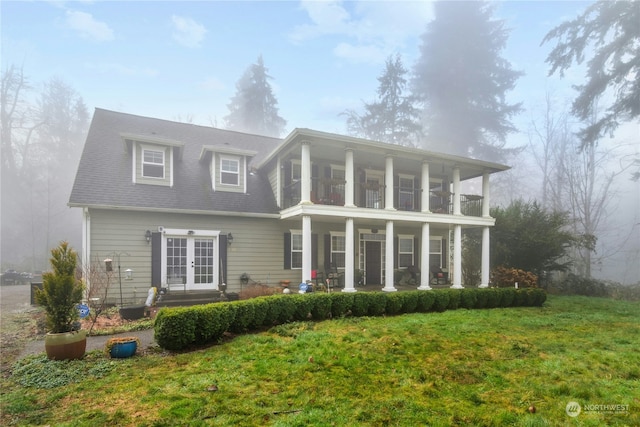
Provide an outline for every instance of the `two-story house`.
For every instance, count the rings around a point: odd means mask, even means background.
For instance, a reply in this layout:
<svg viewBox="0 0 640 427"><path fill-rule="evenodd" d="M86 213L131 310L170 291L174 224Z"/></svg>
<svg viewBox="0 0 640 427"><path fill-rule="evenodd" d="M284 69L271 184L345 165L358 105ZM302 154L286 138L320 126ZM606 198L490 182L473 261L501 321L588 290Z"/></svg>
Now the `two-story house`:
<svg viewBox="0 0 640 427"><path fill-rule="evenodd" d="M356 291L358 282L378 286L385 291L395 291L394 271L411 267L421 271L418 289L430 289L433 269L444 268L453 288L462 288L462 230L469 228L482 228L481 287L489 284L489 231L495 220L489 216L489 175L509 168L504 165L306 129L295 129L284 140L97 109L96 108L68 205L83 209L83 263L101 263L106 258L113 258L121 275L125 300L142 299L150 285L190 290L215 289L224 282L230 291L238 291L247 282L241 276L276 286L283 279L296 284L319 276L339 273L345 293ZM463 182L474 179L480 194L462 194Z"/></svg>

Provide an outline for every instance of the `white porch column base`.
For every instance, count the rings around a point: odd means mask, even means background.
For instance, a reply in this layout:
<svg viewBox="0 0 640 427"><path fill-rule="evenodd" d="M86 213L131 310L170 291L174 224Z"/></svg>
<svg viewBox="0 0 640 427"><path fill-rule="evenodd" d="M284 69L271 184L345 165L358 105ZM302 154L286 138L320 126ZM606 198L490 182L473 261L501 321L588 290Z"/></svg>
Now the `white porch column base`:
<svg viewBox="0 0 640 427"><path fill-rule="evenodd" d="M421 271L420 278L420 286L416 289L421 290L429 290L433 289L429 285L430 275L429 256L430 234L430 223L422 223L421 250L421 258L420 267Z"/></svg>
<svg viewBox="0 0 640 427"><path fill-rule="evenodd" d="M398 290L394 286L394 225L393 221L387 221L386 224L385 249L385 285L382 291L389 292L394 292Z"/></svg>

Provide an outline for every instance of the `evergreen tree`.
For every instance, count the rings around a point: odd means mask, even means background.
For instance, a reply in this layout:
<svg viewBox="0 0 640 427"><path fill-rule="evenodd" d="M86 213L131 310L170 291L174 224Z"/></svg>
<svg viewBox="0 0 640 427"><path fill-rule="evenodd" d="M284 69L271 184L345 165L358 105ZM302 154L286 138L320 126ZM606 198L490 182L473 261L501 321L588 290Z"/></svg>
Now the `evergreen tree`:
<svg viewBox="0 0 640 427"><path fill-rule="evenodd" d="M640 1L601 1L593 4L574 20L565 22L551 30L543 40L543 44L555 39L558 43L548 56L547 61L551 66L549 76L557 72L561 75L575 63L580 64L585 60L585 52L593 47L593 53L587 63L586 84L574 86L578 91L578 97L573 101L572 113L587 124L578 134L583 145L594 145L606 134L612 134L622 120L637 120L640 116ZM615 95L604 114L594 121L592 119L602 96L610 91ZM640 169L633 173L636 180L640 178Z"/></svg>
<svg viewBox="0 0 640 427"><path fill-rule="evenodd" d="M413 94L424 106L424 119L430 148L451 153L495 160L502 160L508 152L504 148L506 136L515 130L509 118L521 111L521 104L507 104L504 93L514 88L516 80L523 73L512 70L509 62L500 56L500 51L504 49L508 34L503 21L492 19L493 8L485 2L471 1L439 1L434 4L435 16L422 37L421 55L414 67Z"/></svg>
<svg viewBox="0 0 640 427"><path fill-rule="evenodd" d="M421 129L418 118L418 111L413 105L413 98L409 96L403 96L407 83L405 76L407 72L402 63L400 55L396 55L395 59L390 55L386 62L384 73L378 78L379 86L377 90L378 100L371 103L364 103L365 114L361 115L353 110L348 110L343 113L347 116L347 126L349 134L374 140L396 144L413 146L417 145Z"/></svg>
<svg viewBox="0 0 640 427"><path fill-rule="evenodd" d="M491 233L491 253L492 267L502 266L530 271L542 278L549 271L566 271L570 265L567 256L567 252L570 247L576 244L576 236L567 230L570 225L570 220L567 212L547 212L536 202L525 202L518 200L513 202L506 208L495 208L491 210L491 216L497 219Z"/></svg>
<svg viewBox="0 0 640 427"><path fill-rule="evenodd" d="M228 105L230 113L224 119L228 129L276 137L281 136L286 125L286 121L278 115L277 101L268 82L272 77L268 75L261 55L256 63L251 65L236 84L237 92Z"/></svg>

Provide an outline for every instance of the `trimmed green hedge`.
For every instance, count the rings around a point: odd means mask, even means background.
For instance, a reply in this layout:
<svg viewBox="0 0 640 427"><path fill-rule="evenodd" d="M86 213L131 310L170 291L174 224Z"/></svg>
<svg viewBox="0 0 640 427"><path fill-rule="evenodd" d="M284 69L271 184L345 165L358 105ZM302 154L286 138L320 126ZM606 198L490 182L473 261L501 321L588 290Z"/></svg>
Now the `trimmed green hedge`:
<svg viewBox="0 0 640 427"><path fill-rule="evenodd" d="M155 339L161 348L172 350L181 350L193 345L201 345L219 341L225 332L242 333L296 321L322 320L347 316L376 316L420 312L439 312L461 308L470 309L523 306L541 306L546 300L545 290L534 288L519 289L511 288L490 288L486 289L466 288L461 290L449 289L426 291L335 293L281 294L238 301L215 303L204 305L188 307L162 308L158 313L155 321Z"/></svg>

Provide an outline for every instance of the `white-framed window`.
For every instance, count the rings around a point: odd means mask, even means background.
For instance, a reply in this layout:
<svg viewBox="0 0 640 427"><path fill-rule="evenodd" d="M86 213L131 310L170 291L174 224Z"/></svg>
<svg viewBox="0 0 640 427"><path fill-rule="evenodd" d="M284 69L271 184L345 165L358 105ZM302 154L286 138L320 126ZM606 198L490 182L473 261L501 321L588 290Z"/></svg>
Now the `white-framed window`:
<svg viewBox="0 0 640 427"><path fill-rule="evenodd" d="M398 235L398 268L406 268L410 266L414 265L414 237L410 235Z"/></svg>
<svg viewBox="0 0 640 427"><path fill-rule="evenodd" d="M331 233L331 268L345 269L345 233Z"/></svg>
<svg viewBox="0 0 640 427"><path fill-rule="evenodd" d="M409 175L399 175L399 189L398 187L399 195L399 204L398 209L405 210L414 210L414 177Z"/></svg>
<svg viewBox="0 0 640 427"><path fill-rule="evenodd" d="M302 233L299 231L291 231L291 269L301 269L302 267L303 250L302 237Z"/></svg>
<svg viewBox="0 0 640 427"><path fill-rule="evenodd" d="M435 239L431 238L429 246L429 267L430 269L443 267L442 260L442 239L438 238Z"/></svg>
<svg viewBox="0 0 640 427"><path fill-rule="evenodd" d="M226 185L239 185L239 180L240 162L238 158L230 157L220 157L220 183Z"/></svg>
<svg viewBox="0 0 640 427"><path fill-rule="evenodd" d="M165 175L165 151L161 149L152 149L142 147L142 177L149 178L157 178L164 179Z"/></svg>

